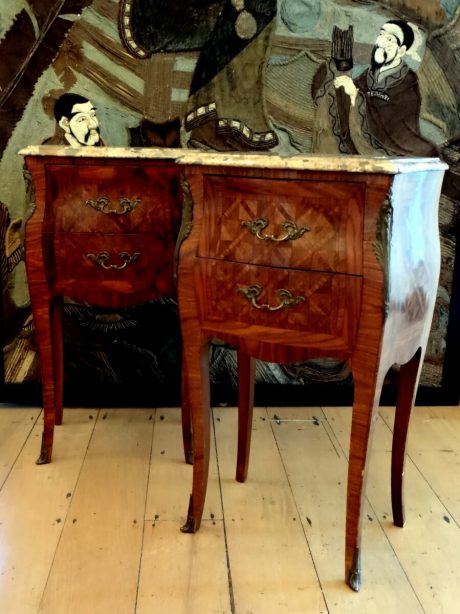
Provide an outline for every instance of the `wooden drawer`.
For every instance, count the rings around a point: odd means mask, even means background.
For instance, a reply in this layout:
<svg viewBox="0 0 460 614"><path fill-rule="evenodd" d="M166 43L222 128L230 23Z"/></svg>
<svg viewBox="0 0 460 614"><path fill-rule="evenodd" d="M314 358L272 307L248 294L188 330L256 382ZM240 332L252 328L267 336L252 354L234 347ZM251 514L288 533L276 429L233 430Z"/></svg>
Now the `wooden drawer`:
<svg viewBox="0 0 460 614"><path fill-rule="evenodd" d="M205 203L203 224L198 249L198 256L216 258L239 262L324 271L348 273L360 275L362 271L362 248L364 188L362 184L350 182L297 181L215 176L207 175L204 179L204 197ZM265 220L267 225L264 229L257 225L256 220ZM275 238L259 238L255 234L258 228L261 237L271 235ZM293 234L292 238L282 239Z"/></svg>
<svg viewBox="0 0 460 614"><path fill-rule="evenodd" d="M181 192L178 168L160 167L152 167L129 164L106 166L101 164L88 166L52 165L47 168L47 197L52 206L48 207L45 230L59 232L85 232L90 231L112 233L159 233L170 232L171 227L178 229L181 206Z"/></svg>
<svg viewBox="0 0 460 614"><path fill-rule="evenodd" d="M117 293L128 297L136 295L136 302L174 294L173 269L173 247L168 237L161 239L147 235L102 235L70 233L63 233L54 237L54 262L50 265L55 277L51 281L54 291L78 300L85 300L99 304L104 301L111 303L106 294Z"/></svg>
<svg viewBox="0 0 460 614"><path fill-rule="evenodd" d="M357 276L312 272L247 265L207 259L201 259L196 266L196 286L199 290L201 319L204 327L209 326L217 331L220 322L226 330L238 335L244 329L246 334L251 326L251 336L259 337L261 341L282 343L286 345L309 346L323 349L351 349L354 344L360 311L362 279ZM260 287L260 294L255 289L252 295L249 288ZM257 307L256 305L269 305L271 309ZM279 292L286 289L291 296ZM284 303L292 302L292 306L282 306Z"/></svg>

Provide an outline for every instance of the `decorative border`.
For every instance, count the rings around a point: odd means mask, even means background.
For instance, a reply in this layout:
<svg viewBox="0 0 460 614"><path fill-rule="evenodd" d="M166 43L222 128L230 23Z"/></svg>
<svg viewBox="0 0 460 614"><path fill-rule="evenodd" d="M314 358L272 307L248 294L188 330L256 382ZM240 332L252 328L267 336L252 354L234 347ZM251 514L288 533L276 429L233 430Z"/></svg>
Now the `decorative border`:
<svg viewBox="0 0 460 614"><path fill-rule="evenodd" d="M386 320L389 310L389 248L392 231L393 215L392 194L390 190L382 203L379 217L377 221L376 237L373 243L373 248L374 254L382 269L384 276L384 314Z"/></svg>
<svg viewBox="0 0 460 614"><path fill-rule="evenodd" d="M185 127L188 132L201 124L214 119L218 121L217 126L217 133L223 135L230 135L243 144L257 150L266 150L279 144L278 138L275 132L271 131L257 132L253 130L244 122L238 119L226 118L218 118L217 108L215 102L210 102L195 109L187 114L185 121Z"/></svg>
<svg viewBox="0 0 460 614"><path fill-rule="evenodd" d="M218 120L218 134L230 134L242 143L252 148L265 150L278 145L278 139L277 134L271 131L261 132L255 132L246 124L240 120L224 118Z"/></svg>
<svg viewBox="0 0 460 614"><path fill-rule="evenodd" d="M187 239L191 232L193 227L193 200L189 184L181 172L180 178L183 196L182 213L182 217L181 224L175 247L173 259L173 274L174 282L177 288L178 269L179 261L179 253L183 241Z"/></svg>
<svg viewBox="0 0 460 614"><path fill-rule="evenodd" d="M211 102L200 106L190 112L186 115L185 122L185 127L187 131L190 131L204 122L213 119L217 119L217 111L215 102Z"/></svg>
<svg viewBox="0 0 460 614"><path fill-rule="evenodd" d="M121 39L124 45L131 54L140 59L146 59L152 55L152 54L138 44L135 39L131 27L131 19L133 3L133 0L121 0L119 12L119 31Z"/></svg>

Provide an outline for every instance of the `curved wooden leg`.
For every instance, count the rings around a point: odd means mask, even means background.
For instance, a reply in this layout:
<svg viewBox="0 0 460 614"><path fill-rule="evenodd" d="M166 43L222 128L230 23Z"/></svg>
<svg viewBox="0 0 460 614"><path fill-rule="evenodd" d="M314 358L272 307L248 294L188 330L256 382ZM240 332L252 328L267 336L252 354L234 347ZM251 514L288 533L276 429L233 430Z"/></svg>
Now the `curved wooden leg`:
<svg viewBox="0 0 460 614"><path fill-rule="evenodd" d="M406 445L409 422L421 368L421 350L420 347L411 360L400 367L399 385L393 432L391 475L391 488L393 519L395 525L399 527L403 527L405 523L403 497L403 485L405 454Z"/></svg>
<svg viewBox="0 0 460 614"><path fill-rule="evenodd" d="M191 418L190 404L188 390L187 367L185 357L183 354L182 361L181 388L181 413L182 435L185 460L187 464L193 464L193 442Z"/></svg>
<svg viewBox="0 0 460 614"><path fill-rule="evenodd" d="M209 340L201 338L199 343L194 345L190 338L185 338L188 388L188 395L192 420L193 448L193 483L186 522L181 530L187 533L194 533L199 529L202 517L206 495L209 467L211 418L210 405L209 360Z"/></svg>
<svg viewBox="0 0 460 614"><path fill-rule="evenodd" d="M47 286L30 284L30 292L34 323L36 340L40 364L43 398L43 404L44 424L40 455L36 464L45 464L51 461L53 443L55 419L55 384L53 363L51 319L50 315L51 299Z"/></svg>
<svg viewBox="0 0 460 614"><path fill-rule="evenodd" d="M359 360L360 366L352 368L354 381L354 399L350 443L346 520L345 559L345 569L346 579L353 590L359 591L361 587L361 568L360 564L361 544L362 518L368 463L368 455L375 413L378 407L385 372L378 370L377 364L372 364L372 359L368 355L366 360Z"/></svg>
<svg viewBox="0 0 460 614"><path fill-rule="evenodd" d="M62 311L63 299L57 298L52 302L51 311L52 349L55 391L55 425L61 425L63 416L63 372L64 368L63 353L63 340L62 317Z"/></svg>
<svg viewBox="0 0 460 614"><path fill-rule="evenodd" d="M255 370L256 361L244 351L238 347L237 352L238 386L238 446L237 457L236 480L240 482L245 482L247 478L250 450L252 429Z"/></svg>

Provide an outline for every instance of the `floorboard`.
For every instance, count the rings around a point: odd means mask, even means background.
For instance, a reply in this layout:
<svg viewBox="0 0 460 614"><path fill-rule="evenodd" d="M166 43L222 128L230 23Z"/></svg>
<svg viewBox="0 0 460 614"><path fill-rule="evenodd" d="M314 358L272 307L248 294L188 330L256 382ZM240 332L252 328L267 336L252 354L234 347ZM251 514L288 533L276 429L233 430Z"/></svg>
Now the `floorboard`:
<svg viewBox="0 0 460 614"><path fill-rule="evenodd" d="M0 613L5 614L151 614L341 614L354 613L457 614L460 594L460 407L416 407L412 413L405 470L406 527L398 528L392 525L390 491L390 461L394 408L381 407L373 435L367 484L362 547L363 589L355 594L344 582L344 525L350 408L255 408L248 480L243 484L235 482L237 414L235 408L214 408L209 487L202 526L195 536L179 532L185 520L192 480L192 467L184 463L179 409L65 409L63 426L56 427L52 464L37 467L42 424L40 409L1 408L0 413Z"/></svg>

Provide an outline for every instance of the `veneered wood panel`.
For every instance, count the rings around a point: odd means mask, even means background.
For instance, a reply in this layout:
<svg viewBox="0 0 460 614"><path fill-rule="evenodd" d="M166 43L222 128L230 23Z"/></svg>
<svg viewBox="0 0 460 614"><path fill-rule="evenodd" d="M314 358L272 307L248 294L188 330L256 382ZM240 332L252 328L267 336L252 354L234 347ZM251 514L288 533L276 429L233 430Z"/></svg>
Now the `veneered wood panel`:
<svg viewBox="0 0 460 614"><path fill-rule="evenodd" d="M329 348L331 353L351 351L355 338L359 319L362 278L355 276L321 273L248 265L208 259L202 259L197 263L196 286L200 292L200 307L204 327L222 324L228 330L260 326L259 336L261 340L303 347ZM276 308L282 304L282 297L278 291L285 289L291 293L294 300L302 301L290 307L284 307L276 311L256 308L241 292L257 284L262 290L255 303ZM258 335L251 329L251 334Z"/></svg>
<svg viewBox="0 0 460 614"><path fill-rule="evenodd" d="M52 228L57 232L66 232L151 233L166 234L174 241L177 228L171 228L173 211L180 208L180 184L178 168L154 167L139 164L87 165L79 165L68 163L64 165L47 165L47 201L52 204L46 223L47 228ZM98 203L104 210L98 210Z"/></svg>
<svg viewBox="0 0 460 614"><path fill-rule="evenodd" d="M149 235L108 235L92 233L62 233L54 237L55 278L52 283L57 293L65 293L73 288L75 292L84 292L96 298L103 292L119 292L123 294L148 293L156 296L173 294L173 263L172 256L174 244L167 236L155 238ZM108 255L106 260L95 261L95 257L103 258L106 254ZM87 284L87 288L81 287Z"/></svg>
<svg viewBox="0 0 460 614"><path fill-rule="evenodd" d="M300 180L293 181L262 178L232 177L204 175L204 198L206 202L212 202L213 206L204 208L204 230L201 234L198 247L198 255L248 263L356 274L362 274L362 244L363 208L365 185L348 181L337 182ZM261 232L262 237L271 236L275 238L260 239L251 232L248 225L258 219L264 219L268 224ZM294 228L301 233L299 237L281 241L287 232L283 226L286 222L294 223Z"/></svg>

